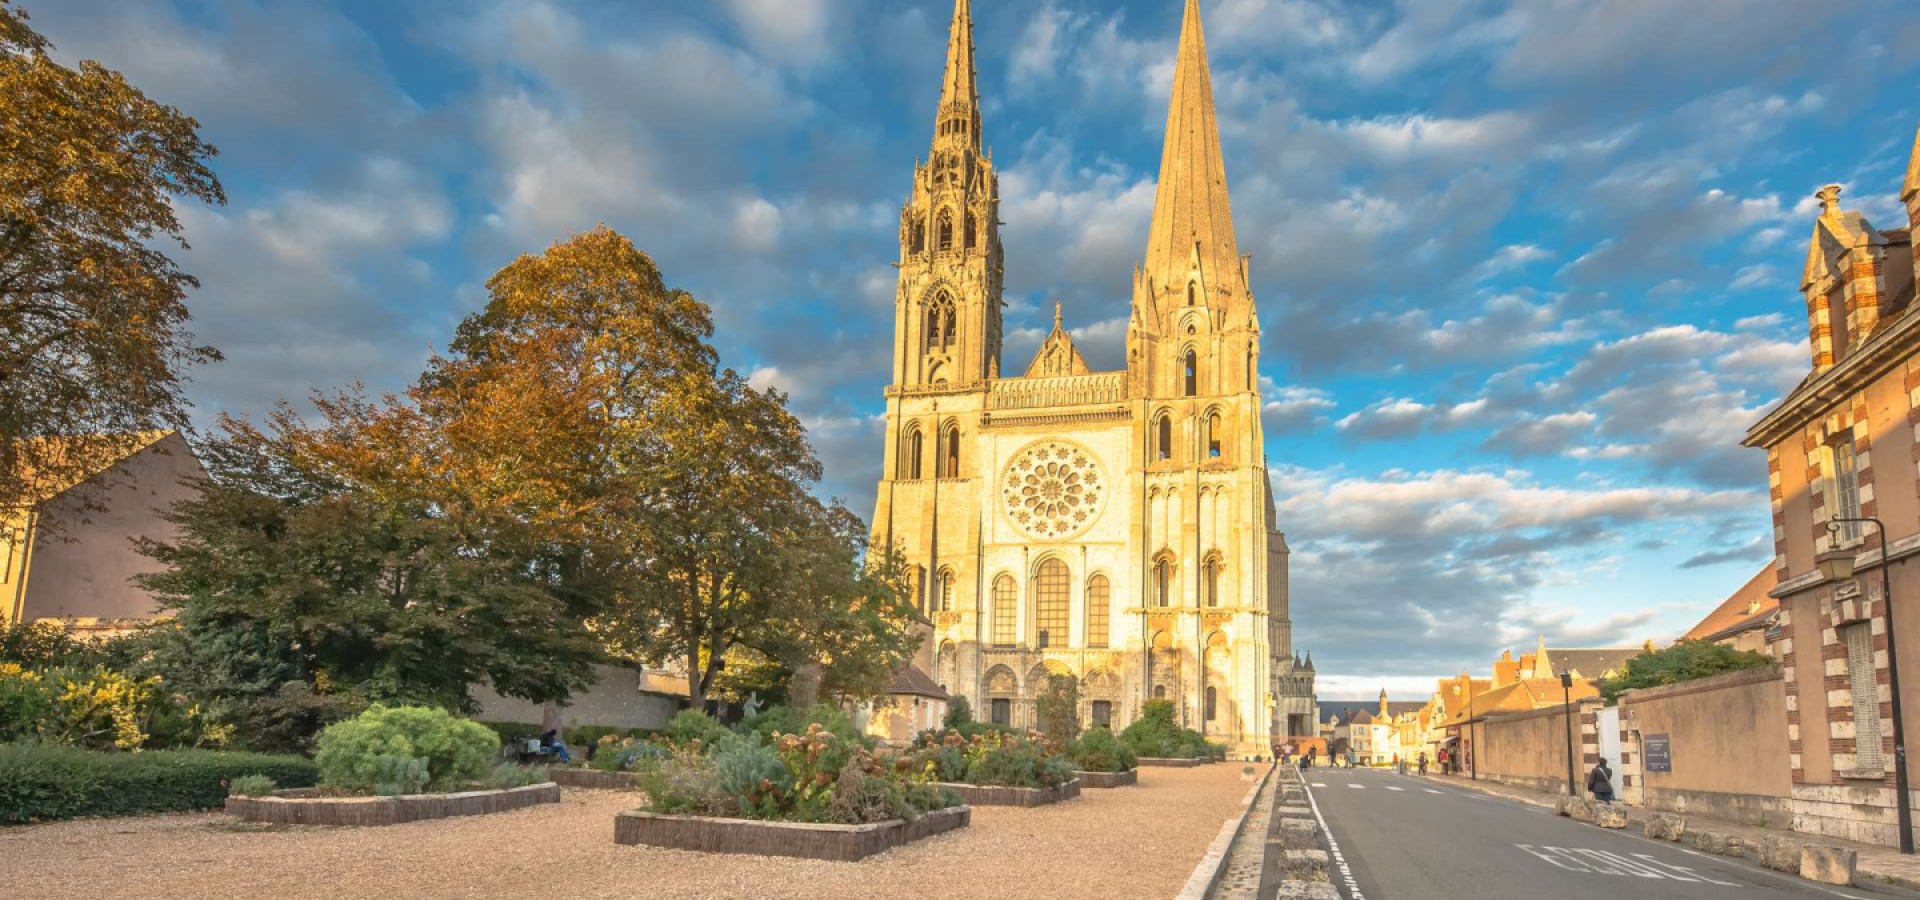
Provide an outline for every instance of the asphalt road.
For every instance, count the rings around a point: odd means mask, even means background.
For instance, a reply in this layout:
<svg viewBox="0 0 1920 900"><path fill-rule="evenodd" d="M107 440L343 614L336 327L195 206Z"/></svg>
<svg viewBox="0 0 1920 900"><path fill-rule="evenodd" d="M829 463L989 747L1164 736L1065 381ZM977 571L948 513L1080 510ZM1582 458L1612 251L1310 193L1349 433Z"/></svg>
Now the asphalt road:
<svg viewBox="0 0 1920 900"><path fill-rule="evenodd" d="M1331 837L1333 879L1345 900L1634 900L1645 898L1711 898L1718 900L1772 900L1776 898L1920 898L1920 894L1888 886L1830 887L1762 869L1745 862L1699 853L1675 844L1649 840L1637 833L1603 829L1555 816L1552 811L1419 778L1378 771L1314 768L1305 772L1309 794Z"/></svg>

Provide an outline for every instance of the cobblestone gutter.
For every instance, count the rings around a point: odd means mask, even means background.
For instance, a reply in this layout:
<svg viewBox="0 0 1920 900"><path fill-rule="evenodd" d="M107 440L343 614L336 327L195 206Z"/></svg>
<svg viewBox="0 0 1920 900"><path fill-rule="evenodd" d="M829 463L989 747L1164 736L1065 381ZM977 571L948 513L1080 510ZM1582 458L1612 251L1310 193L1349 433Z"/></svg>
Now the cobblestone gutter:
<svg viewBox="0 0 1920 900"><path fill-rule="evenodd" d="M1241 813L1227 821L1216 838L1209 846L1183 888L1176 896L1175 900L1204 900L1217 896L1214 891L1227 871L1238 840L1242 835L1252 830L1247 826L1251 817L1268 804L1262 802L1263 795L1270 801L1278 765L1270 765L1264 775L1251 787L1242 803ZM1264 835L1264 828L1253 833Z"/></svg>

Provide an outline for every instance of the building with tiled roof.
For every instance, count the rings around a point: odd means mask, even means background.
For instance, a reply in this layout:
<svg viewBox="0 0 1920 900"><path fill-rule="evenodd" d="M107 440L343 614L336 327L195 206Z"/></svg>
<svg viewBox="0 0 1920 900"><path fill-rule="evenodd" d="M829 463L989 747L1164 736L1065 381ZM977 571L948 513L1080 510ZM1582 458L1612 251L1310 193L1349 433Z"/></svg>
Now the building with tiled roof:
<svg viewBox="0 0 1920 900"><path fill-rule="evenodd" d="M1723 644L1737 649L1766 653L1771 652L1765 631L1779 609L1779 601L1769 593L1778 585L1778 569L1770 562L1683 636L1684 640L1698 640Z"/></svg>

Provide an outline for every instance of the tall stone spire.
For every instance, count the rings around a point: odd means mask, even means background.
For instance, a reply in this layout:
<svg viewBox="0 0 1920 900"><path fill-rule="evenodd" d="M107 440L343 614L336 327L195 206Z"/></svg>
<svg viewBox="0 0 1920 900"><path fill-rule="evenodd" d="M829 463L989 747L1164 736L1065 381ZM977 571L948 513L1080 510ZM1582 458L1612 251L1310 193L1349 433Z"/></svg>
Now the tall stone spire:
<svg viewBox="0 0 1920 900"><path fill-rule="evenodd" d="M1198 0L1187 0L1177 59L1144 274L1152 281L1157 295L1176 287L1183 294L1197 262L1202 288L1210 295L1196 300L1206 304L1219 295L1244 293L1244 280L1230 208L1227 183Z"/></svg>
<svg viewBox="0 0 1920 900"><path fill-rule="evenodd" d="M936 117L935 147L961 146L978 151L981 147L980 108L977 80L970 0L956 0L940 101Z"/></svg>

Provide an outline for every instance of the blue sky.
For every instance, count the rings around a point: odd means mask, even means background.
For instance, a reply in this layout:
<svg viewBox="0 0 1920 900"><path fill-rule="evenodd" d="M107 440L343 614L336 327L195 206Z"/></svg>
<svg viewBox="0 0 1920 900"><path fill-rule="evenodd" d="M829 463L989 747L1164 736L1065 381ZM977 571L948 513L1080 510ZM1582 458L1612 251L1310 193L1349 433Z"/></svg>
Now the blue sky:
<svg viewBox="0 0 1920 900"><path fill-rule="evenodd" d="M1900 0L1693 0L1683 6L1627 0L1402 0L1203 0L1240 245L1251 261L1263 326L1267 448L1282 524L1293 547L1297 645L1314 651L1326 697L1421 696L1441 676L1518 646L1631 644L1678 635L1768 559L1764 456L1737 445L1744 428L1808 369L1798 277L1818 185L1834 180L1877 227L1904 226L1895 197L1920 115L1920 22ZM232 202L222 209L185 208L196 332L229 357L196 373L193 394L205 418L353 382L397 388L483 299L483 279L512 258L606 222L654 256L669 279L714 305L725 362L789 392L829 471L822 490L871 510L891 325L897 211L929 138L951 0L581 0L577 2L22 0L64 60L97 59L201 120ZM1144 251L1181 0L974 0L987 138L1002 174L1010 367L1023 368L1058 302L1095 367L1118 367L1130 268Z"/></svg>

